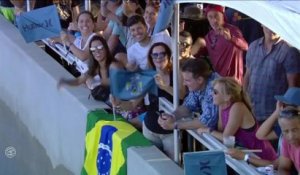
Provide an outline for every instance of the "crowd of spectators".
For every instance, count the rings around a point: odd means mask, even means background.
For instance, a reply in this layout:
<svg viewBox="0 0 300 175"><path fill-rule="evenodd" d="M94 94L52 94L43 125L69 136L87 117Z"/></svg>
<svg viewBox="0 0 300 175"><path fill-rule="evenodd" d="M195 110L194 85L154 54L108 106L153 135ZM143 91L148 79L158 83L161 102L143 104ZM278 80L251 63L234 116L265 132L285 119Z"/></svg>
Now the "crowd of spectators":
<svg viewBox="0 0 300 175"><path fill-rule="evenodd" d="M287 43L276 33L252 19L232 9L222 7L217 5L204 5L205 9L196 27L206 27L210 28L205 35L194 37L195 33L190 33L184 26L184 18L181 19L181 30L179 34L179 58L172 57L170 28L158 33L153 33L159 12L159 0L149 0L143 3L137 0L101 0L99 4L100 9L96 15L88 11L79 11L80 1L73 0L33 1L31 5L32 9L55 4L60 14L61 22L64 31L59 38L52 38L49 43L60 42L74 55L88 65L89 71L71 80L62 78L58 83L59 88L64 85L77 86L84 83L91 90L100 85L108 87L114 85L109 80L109 69L114 68L130 71L153 69L157 73L154 78L158 88L158 95L149 94L139 99L127 101L110 96L110 104L119 108L122 116L143 132L144 136L151 141L170 157L174 159L174 152L173 129L196 129L199 134L208 133L222 142L224 137L235 136L237 145L249 149L259 149L263 151L255 156L247 154L237 149L230 149L226 152L237 159L246 161L256 166L265 166L271 164L282 174L288 174L294 167L296 171L300 172L300 75L300 55L298 50ZM179 79L179 88L180 106L171 114L163 113L159 111L158 97L163 97L172 102L174 85L172 63L178 60L180 64ZM18 15L25 11L25 2L21 0L0 0L0 13L12 23ZM270 140L275 140L272 147ZM208 26L200 26L206 24L208 20ZM278 149L273 147L278 144Z"/></svg>

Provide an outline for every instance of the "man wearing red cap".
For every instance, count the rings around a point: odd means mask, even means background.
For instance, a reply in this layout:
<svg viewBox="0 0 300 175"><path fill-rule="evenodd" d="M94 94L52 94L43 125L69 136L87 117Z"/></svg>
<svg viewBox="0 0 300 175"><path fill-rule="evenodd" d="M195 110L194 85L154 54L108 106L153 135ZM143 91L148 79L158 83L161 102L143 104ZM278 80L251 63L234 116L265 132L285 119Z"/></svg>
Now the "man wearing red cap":
<svg viewBox="0 0 300 175"><path fill-rule="evenodd" d="M240 83L242 83L243 73L243 51L246 51L248 48L248 44L243 37L241 31L236 27L232 25L226 23L224 13L224 7L217 5L208 5L206 9L206 15L210 25L212 29L208 33L204 38L198 38L194 44L192 48L192 54L195 55L200 48L206 47L212 64L215 71L222 76L229 76L233 77Z"/></svg>

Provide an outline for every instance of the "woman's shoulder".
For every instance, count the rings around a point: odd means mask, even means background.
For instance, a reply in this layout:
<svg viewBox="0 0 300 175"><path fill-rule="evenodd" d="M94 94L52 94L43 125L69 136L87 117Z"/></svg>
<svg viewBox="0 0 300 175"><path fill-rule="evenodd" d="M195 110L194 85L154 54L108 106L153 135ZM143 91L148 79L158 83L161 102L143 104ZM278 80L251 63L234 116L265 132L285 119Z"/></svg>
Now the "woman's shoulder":
<svg viewBox="0 0 300 175"><path fill-rule="evenodd" d="M241 102L234 102L231 107L231 110L235 110L242 111L248 110L248 109L245 103Z"/></svg>

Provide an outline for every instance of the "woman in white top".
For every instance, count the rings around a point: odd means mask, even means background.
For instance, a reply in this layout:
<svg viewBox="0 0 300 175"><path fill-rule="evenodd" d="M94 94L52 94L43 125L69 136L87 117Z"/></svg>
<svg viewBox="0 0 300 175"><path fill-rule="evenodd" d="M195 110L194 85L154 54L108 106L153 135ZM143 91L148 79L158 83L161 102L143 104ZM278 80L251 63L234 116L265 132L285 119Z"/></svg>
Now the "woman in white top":
<svg viewBox="0 0 300 175"><path fill-rule="evenodd" d="M93 31L95 26L94 23L94 19L92 13L88 11L82 11L79 15L77 19L77 25L81 35L80 37L74 38L73 36L67 35L65 33L61 35L62 42L68 47L69 51L71 51L76 57L85 62L91 57L91 53L89 52L89 48L88 46L91 39L95 34Z"/></svg>

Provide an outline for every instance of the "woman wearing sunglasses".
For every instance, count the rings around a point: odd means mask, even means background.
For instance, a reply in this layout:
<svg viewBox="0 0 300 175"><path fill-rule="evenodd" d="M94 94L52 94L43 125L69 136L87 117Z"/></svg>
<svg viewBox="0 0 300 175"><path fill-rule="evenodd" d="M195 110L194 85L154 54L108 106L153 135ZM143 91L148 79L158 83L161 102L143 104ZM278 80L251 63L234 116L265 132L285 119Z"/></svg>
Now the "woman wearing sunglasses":
<svg viewBox="0 0 300 175"><path fill-rule="evenodd" d="M169 157L174 158L174 146L172 130L165 130L161 128L157 121L159 116L158 107L158 97L164 97L168 100L172 102L173 100L173 75L171 57L171 50L165 43L159 42L152 45L149 50L148 55L148 60L150 67L157 71L155 78L156 83L158 87L158 94L157 96L150 94L149 97L150 104L147 110L146 116L145 116L143 124L143 133L146 138L150 140L158 147L164 151ZM182 82L180 82L180 97L182 100L185 94L185 89Z"/></svg>
<svg viewBox="0 0 300 175"><path fill-rule="evenodd" d="M59 87L65 84L72 86L78 86L78 85L86 83L87 87L92 90L93 89L100 84L104 86L109 86L109 68L121 68L120 64L117 63L112 56L110 52L107 44L104 38L100 36L96 35L91 40L89 46L89 51L92 56L92 57L89 62L89 69L86 73L75 79L68 80L66 79L61 79L58 84L58 88Z"/></svg>
<svg viewBox="0 0 300 175"><path fill-rule="evenodd" d="M219 78L220 79L215 80L213 84L214 90L212 95L214 104L219 107L219 114L218 127L216 131L211 128L202 128L198 129L198 133L206 132L217 138L218 140L223 141L223 138L230 136L235 136L236 145L249 149L259 149L263 151L256 154L264 161L270 162L276 160L276 153L269 141L264 141L257 139L255 135L258 128L258 123L255 119L251 110L250 102L247 95L237 81L229 77ZM259 166L265 164L265 162L261 162L253 161L253 157L251 157L246 153L243 158L239 157L236 157L236 155L229 151L229 154L238 159L243 159L248 162L252 163Z"/></svg>

